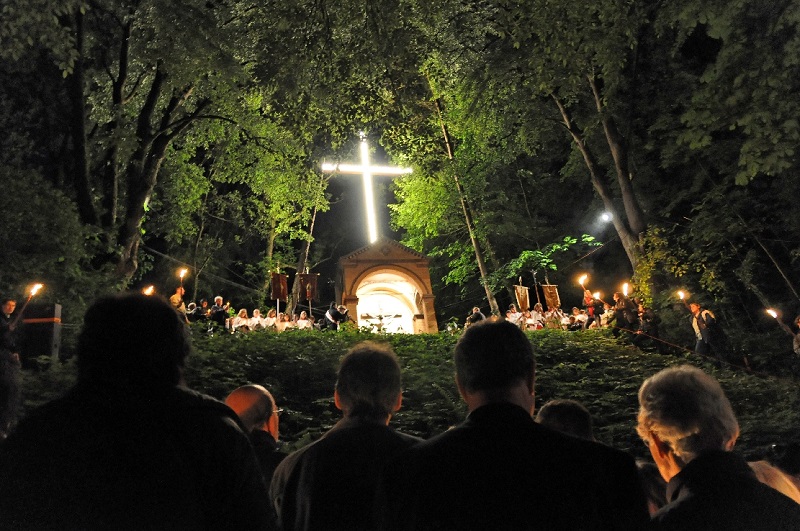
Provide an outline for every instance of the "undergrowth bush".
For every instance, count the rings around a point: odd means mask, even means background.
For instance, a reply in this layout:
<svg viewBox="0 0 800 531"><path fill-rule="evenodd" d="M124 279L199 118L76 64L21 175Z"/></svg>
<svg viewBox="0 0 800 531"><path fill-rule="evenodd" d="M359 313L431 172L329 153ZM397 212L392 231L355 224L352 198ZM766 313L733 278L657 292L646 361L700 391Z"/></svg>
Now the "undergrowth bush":
<svg viewBox="0 0 800 531"><path fill-rule="evenodd" d="M391 422L399 430L428 438L463 420L467 412L455 386L452 352L457 337L446 334L400 335L377 335L358 331L328 332L293 330L282 333L258 332L242 335L207 335L202 327L193 329L195 353L189 358L185 376L189 387L221 399L234 388L245 383L259 383L270 389L284 413L281 419L281 435L289 450L297 448L319 437L341 417L332 400L338 362L351 345L366 339L390 344L397 353L403 370L404 405ZM617 340L605 331L565 332L554 330L529 332L537 356L536 407L553 398L571 398L583 402L592 413L598 440L647 458L647 451L636 436L637 391L643 380L665 367L685 363L697 365L718 378L729 397L742 427L738 447L750 456L763 456L771 444L800 440L800 388L795 380L753 375L735 367L718 369L691 354L662 355L641 350ZM70 362L44 365L39 371L24 374L25 410L58 396L74 383L74 365Z"/></svg>

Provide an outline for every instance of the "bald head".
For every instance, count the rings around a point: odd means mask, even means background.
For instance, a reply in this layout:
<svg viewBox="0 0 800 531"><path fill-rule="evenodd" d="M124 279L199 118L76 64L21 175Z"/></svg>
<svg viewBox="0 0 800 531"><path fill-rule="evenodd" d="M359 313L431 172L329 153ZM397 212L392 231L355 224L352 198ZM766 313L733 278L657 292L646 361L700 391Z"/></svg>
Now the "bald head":
<svg viewBox="0 0 800 531"><path fill-rule="evenodd" d="M229 406L239 417L247 433L252 432L255 428L270 432L277 440L277 416L274 412L276 408L272 395L262 385L248 384L235 389L225 400L225 404ZM274 423L274 432L272 428Z"/></svg>

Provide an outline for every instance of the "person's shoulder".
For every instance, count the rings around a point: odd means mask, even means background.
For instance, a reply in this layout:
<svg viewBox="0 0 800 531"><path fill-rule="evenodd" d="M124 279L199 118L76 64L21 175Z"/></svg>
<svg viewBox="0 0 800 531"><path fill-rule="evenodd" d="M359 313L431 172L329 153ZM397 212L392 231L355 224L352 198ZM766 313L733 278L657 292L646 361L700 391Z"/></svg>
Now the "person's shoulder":
<svg viewBox="0 0 800 531"><path fill-rule="evenodd" d="M425 441L420 437L404 433L396 430L392 430L394 435L397 439L410 446L414 446Z"/></svg>
<svg viewBox="0 0 800 531"><path fill-rule="evenodd" d="M244 436L244 432L238 416L224 403L212 397L184 387L177 387L172 390L164 404L165 413L174 419L177 424L196 431L209 430L220 432L236 432Z"/></svg>

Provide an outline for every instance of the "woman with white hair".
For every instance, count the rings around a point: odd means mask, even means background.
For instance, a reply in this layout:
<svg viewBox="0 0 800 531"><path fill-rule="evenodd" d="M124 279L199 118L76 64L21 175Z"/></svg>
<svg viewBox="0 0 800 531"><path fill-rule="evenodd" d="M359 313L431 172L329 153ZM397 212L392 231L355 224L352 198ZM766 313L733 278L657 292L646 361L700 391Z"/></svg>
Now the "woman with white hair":
<svg viewBox="0 0 800 531"><path fill-rule="evenodd" d="M694 366L684 365L665 369L645 381L639 391L638 433L647 445L663 478L667 481L667 505L653 515L654 529L697 530L718 529L750 531L800 529L800 505L759 481L744 459L732 451L739 434L739 426L730 403L718 381Z"/></svg>

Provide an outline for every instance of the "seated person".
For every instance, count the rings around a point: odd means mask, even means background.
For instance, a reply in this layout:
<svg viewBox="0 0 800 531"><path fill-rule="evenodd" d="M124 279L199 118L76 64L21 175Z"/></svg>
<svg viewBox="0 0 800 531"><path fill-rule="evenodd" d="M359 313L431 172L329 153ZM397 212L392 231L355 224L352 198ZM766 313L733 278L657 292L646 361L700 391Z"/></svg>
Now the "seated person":
<svg viewBox="0 0 800 531"><path fill-rule="evenodd" d="M251 330L258 330L264 328L264 319L261 314L260 310L256 308L253 310L253 314L248 323Z"/></svg>
<svg viewBox="0 0 800 531"><path fill-rule="evenodd" d="M238 313L237 316L232 319L230 325L231 330L234 331L241 328L245 328L249 331L249 325L250 321L246 308L241 308Z"/></svg>
<svg viewBox="0 0 800 531"><path fill-rule="evenodd" d="M263 324L264 328L276 330L278 321L276 309L271 308L268 312L266 317L263 320Z"/></svg>
<svg viewBox="0 0 800 531"><path fill-rule="evenodd" d="M453 428L411 448L390 465L385 475L386 524L389 529L414 530L642 530L647 528L648 517L646 505L633 458L622 452L594 442L568 436L542 426L533 421L535 368L533 346L524 333L508 321L490 319L469 327L460 338L455 348L456 385L469 413L465 421Z"/></svg>
<svg viewBox="0 0 800 531"><path fill-rule="evenodd" d="M296 322L297 329L313 329L313 323L308 319L308 315L306 311L301 311L299 317Z"/></svg>

